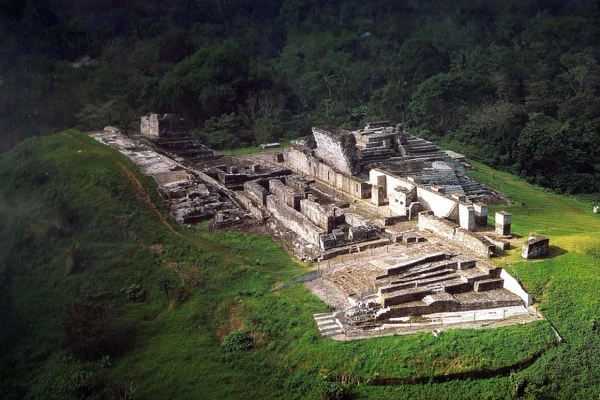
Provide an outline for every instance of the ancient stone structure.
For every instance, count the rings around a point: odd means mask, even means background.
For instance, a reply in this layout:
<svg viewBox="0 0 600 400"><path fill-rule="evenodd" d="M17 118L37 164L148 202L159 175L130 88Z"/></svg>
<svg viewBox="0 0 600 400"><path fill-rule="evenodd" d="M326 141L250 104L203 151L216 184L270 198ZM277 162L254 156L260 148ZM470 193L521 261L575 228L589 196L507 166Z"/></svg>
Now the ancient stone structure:
<svg viewBox="0 0 600 400"><path fill-rule="evenodd" d="M215 181L191 169L175 159L177 157L170 157L168 152L158 151L156 147L142 141L136 136L125 136L113 127L107 127L106 131L93 133L90 135L100 142L115 148L133 161L140 169L144 173L153 177L158 184L158 189L169 211L179 223L195 223L208 220L214 220L215 226L227 226L241 222L246 217L246 212L240 209L232 198L232 193L223 188ZM215 158L211 150L210 158Z"/></svg>
<svg viewBox="0 0 600 400"><path fill-rule="evenodd" d="M218 153L204 147L184 132L182 121L173 115L152 115L142 118L140 138L127 142L111 130L97 138L118 148L158 181L160 192L173 215L180 223L193 223L212 218L215 226L226 226L253 218L262 223L292 252L304 260L335 263L322 272L322 279L343 295L351 307L338 314L319 316L318 324L328 332L338 333L355 329L379 329L386 325L447 312L459 313L471 310L518 308L530 304L530 297L511 276L485 261L499 251L507 249L511 218L510 213L496 213L496 230L488 226L488 200L498 201L495 193L467 177L463 170L470 166L465 157L453 152L444 152L431 143L410 134L400 125L392 127L387 120L370 123L364 129L352 132L329 126L315 127L311 138L293 143L290 149L242 157L219 157ZM529 253L545 251L533 244Z"/></svg>
<svg viewBox="0 0 600 400"><path fill-rule="evenodd" d="M304 142L293 143L291 148L286 150L284 157L284 163L296 172L309 176L314 179L324 183L330 186L341 194L355 198L369 198L371 195L371 185L361 178L345 174L337 170L325 160L315 155L314 151L306 146Z"/></svg>
<svg viewBox="0 0 600 400"><path fill-rule="evenodd" d="M203 145L197 140L189 136L186 128L184 119L175 114L167 114L160 116L157 114L151 114L148 116L141 117L140 131L143 137L148 139L147 144L162 152L178 161L189 160L195 161L219 158L220 154Z"/></svg>
<svg viewBox="0 0 600 400"><path fill-rule="evenodd" d="M348 175L352 175L357 174L360 170L357 162L356 153L356 139L352 133L336 127L329 126L313 127L313 135L317 146L315 152L316 156L327 161L335 170Z"/></svg>
<svg viewBox="0 0 600 400"><path fill-rule="evenodd" d="M140 130L142 135L154 138L160 138L184 136L187 135L187 131L185 127L185 123L184 119L175 114L167 114L160 116L157 114L151 114L148 116L141 117L141 123Z"/></svg>
<svg viewBox="0 0 600 400"><path fill-rule="evenodd" d="M496 246L486 238L476 235L471 231L460 226L445 218L436 217L432 211L428 211L419 213L418 224L420 230L427 230L443 237L459 246L465 247L479 256L487 258L493 255Z"/></svg>
<svg viewBox="0 0 600 400"><path fill-rule="evenodd" d="M503 211L499 211L501 212L496 212L495 217L495 230L497 235L504 236L509 236L511 227L511 214Z"/></svg>
<svg viewBox="0 0 600 400"><path fill-rule="evenodd" d="M423 242L396 246L394 252L386 251L344 262L324 271L323 278L340 289L353 305L337 318L347 331L375 329L380 329L387 324L407 323L415 319L419 321L428 320L427 316L442 313L459 313L467 311L487 310L493 314L503 313L506 308L520 308L526 313L523 307L531 304L531 298L510 275L504 274L502 269L468 255L458 254L446 241L435 243ZM369 306L363 309L366 302Z"/></svg>
<svg viewBox="0 0 600 400"><path fill-rule="evenodd" d="M346 253L351 250L346 246L379 239L379 229L370 221L355 214L349 213L347 219L344 210L334 206L326 206L317 202L315 196L311 195L310 182L292 174L276 178L255 180L244 183L244 191L238 191L236 195L251 213L262 219L265 215L269 215L282 226L297 234L306 244L312 246L319 251L314 255L318 257L321 252L336 248L345 247Z"/></svg>
<svg viewBox="0 0 600 400"><path fill-rule="evenodd" d="M521 253L522 258L528 259L533 258L540 257L548 254L549 250L549 238L539 235L535 233L530 233L527 242L523 245Z"/></svg>
<svg viewBox="0 0 600 400"><path fill-rule="evenodd" d="M464 172L471 167L467 159L458 153L442 151L434 145L405 131L401 125L393 127L386 121L377 121L358 131L352 132L326 126L313 128L312 137L294 143L284 154L284 164L296 173L272 185L271 193L276 194L282 205L275 213L282 223L300 218L291 215L298 213L310 221L311 233L299 233L314 246L318 235L319 261L335 256L368 251L384 244L405 247L402 256L381 261L349 261L343 266L324 272L323 277L347 296L349 302L355 305L344 312L336 327L370 329L379 327L393 320L444 312L463 312L467 310L518 308L530 304L530 298L508 274L506 280L501 277L501 269L483 261L509 246L511 215L504 212L496 214L496 230L488 225L488 201L498 204L506 200L499 194L472 180ZM348 203L348 208L336 210L325 203L315 203L313 194L319 192ZM285 183L286 188L292 188L298 195L285 194L281 187ZM319 316L320 326L332 316ZM293 205L300 197L300 211ZM371 243L367 248L360 243Z"/></svg>

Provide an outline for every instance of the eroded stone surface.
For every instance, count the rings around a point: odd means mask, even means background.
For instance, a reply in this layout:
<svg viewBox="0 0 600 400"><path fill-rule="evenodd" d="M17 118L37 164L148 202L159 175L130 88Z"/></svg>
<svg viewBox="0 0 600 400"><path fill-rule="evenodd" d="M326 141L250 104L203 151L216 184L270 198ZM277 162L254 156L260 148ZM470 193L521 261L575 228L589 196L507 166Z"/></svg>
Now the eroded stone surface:
<svg viewBox="0 0 600 400"><path fill-rule="evenodd" d="M549 238L539 235L535 233L530 233L527 242L523 245L521 254L523 258L527 259L539 257L547 255L549 251Z"/></svg>
<svg viewBox="0 0 600 400"><path fill-rule="evenodd" d="M251 215L292 253L304 260L317 262L322 270L321 288L325 288L325 300L338 309L336 314L315 317L323 334L332 336L378 329L404 322L417 323L438 314L518 307L529 297L511 277L487 262L487 258L509 246L511 216L507 213L496 213L496 228L489 226L487 201L503 202L503 197L467 177L464 170L471 166L463 155L451 152L444 152L431 143L413 136L398 125L392 128L388 121L379 121L353 133L332 127L316 127L306 141L294 142L289 150L257 153L251 156L218 158L208 153L188 151L195 146L184 135L161 133L160 124L169 124L169 118L143 120L141 127L152 140L146 146L143 140L128 141L111 131L96 138L119 149L159 182L161 194L178 221L188 223L212 217L216 226L226 226ZM335 301L329 301L330 293L336 293ZM319 286L309 283L314 291Z"/></svg>

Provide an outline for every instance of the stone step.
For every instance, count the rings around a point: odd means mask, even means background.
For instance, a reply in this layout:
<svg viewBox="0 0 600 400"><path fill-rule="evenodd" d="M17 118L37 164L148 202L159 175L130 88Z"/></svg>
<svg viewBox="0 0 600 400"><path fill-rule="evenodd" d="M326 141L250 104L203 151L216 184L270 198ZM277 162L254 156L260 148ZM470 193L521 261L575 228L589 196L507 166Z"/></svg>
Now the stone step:
<svg viewBox="0 0 600 400"><path fill-rule="evenodd" d="M323 338L324 337L330 337L339 335L344 334L344 331L340 329L341 330L334 330L327 332L321 332Z"/></svg>
<svg viewBox="0 0 600 400"><path fill-rule="evenodd" d="M335 318L335 313L321 313L317 314L313 314L313 316L315 320L320 319L328 319Z"/></svg>
<svg viewBox="0 0 600 400"><path fill-rule="evenodd" d="M319 314L314 314L313 316L320 332L323 337L329 337L345 333L336 317L336 313L321 313Z"/></svg>

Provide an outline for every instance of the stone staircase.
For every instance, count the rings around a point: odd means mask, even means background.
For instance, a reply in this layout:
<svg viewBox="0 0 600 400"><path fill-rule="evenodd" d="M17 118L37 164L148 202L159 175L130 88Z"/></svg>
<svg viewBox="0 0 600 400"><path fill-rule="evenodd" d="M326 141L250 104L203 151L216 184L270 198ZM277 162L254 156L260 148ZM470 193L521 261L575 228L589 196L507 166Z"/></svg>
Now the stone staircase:
<svg viewBox="0 0 600 400"><path fill-rule="evenodd" d="M336 317L336 313L321 313L319 314L313 314L313 316L321 334L324 337L329 337L343 334L345 333L341 324Z"/></svg>
<svg viewBox="0 0 600 400"><path fill-rule="evenodd" d="M478 281L495 278L496 274L494 270L483 265L460 262L460 268L458 260L444 260L437 257L429 260L421 258L406 263L408 268L392 268L388 271L393 272L385 276L380 276L376 285L384 307L416 301L425 299L429 295L445 292L452 294L473 291L474 283ZM485 291L487 287L483 286L479 291Z"/></svg>

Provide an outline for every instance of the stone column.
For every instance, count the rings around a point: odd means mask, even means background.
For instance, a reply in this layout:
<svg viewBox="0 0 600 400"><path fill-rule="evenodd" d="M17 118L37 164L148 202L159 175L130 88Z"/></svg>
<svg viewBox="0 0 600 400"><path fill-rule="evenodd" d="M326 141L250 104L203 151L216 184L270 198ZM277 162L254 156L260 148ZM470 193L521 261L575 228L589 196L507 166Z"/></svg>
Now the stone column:
<svg viewBox="0 0 600 400"><path fill-rule="evenodd" d="M477 203L473 204L475 212L475 224L478 226L487 226L488 216L488 208L487 204L481 203Z"/></svg>
<svg viewBox="0 0 600 400"><path fill-rule="evenodd" d="M511 214L504 211L500 211L495 213L495 234L502 236L510 236L511 220Z"/></svg>
<svg viewBox="0 0 600 400"><path fill-rule="evenodd" d="M466 229L470 231L473 231L475 227L475 211L473 205L469 205L459 204L459 223L462 229Z"/></svg>

